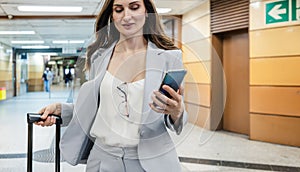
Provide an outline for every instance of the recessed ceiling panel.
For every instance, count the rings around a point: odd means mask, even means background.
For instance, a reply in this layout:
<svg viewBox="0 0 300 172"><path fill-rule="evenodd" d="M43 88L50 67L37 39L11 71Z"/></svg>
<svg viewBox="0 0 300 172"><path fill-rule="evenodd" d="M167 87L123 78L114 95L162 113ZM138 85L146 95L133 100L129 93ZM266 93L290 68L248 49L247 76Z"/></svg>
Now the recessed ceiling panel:
<svg viewBox="0 0 300 172"><path fill-rule="evenodd" d="M77 17L80 16L97 16L102 7L104 0L0 0L0 16L12 15L15 16L30 16L35 19L18 19L14 18L9 20L4 17L0 20L0 31L6 30L16 31L14 30L27 31L35 31L36 35L0 35L0 42L4 43L4 44L16 47L20 47L20 45L12 45L11 40L41 40L45 41L45 45L49 45L52 47L58 47L63 45L51 43L54 40L85 40L90 43L94 32L94 25L96 18L82 19ZM198 5L207 0L154 0L157 7L164 8L172 8L172 12L167 15L180 15L198 6ZM47 5L52 6L79 6L83 7L83 11L79 13L45 13L21 12L16 8L20 5L38 5L43 6ZM82 47L84 44L69 44L63 46ZM53 18L45 19L45 16L57 16L57 19ZM74 18L75 19L65 18L62 17L67 16L78 16Z"/></svg>

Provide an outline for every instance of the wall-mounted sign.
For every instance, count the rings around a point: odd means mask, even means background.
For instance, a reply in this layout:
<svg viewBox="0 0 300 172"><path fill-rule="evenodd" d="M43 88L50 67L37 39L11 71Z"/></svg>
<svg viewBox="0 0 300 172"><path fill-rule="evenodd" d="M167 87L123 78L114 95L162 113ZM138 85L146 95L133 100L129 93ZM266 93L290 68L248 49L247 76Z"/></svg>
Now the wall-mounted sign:
<svg viewBox="0 0 300 172"><path fill-rule="evenodd" d="M276 0L278 1L273 1L265 3L265 23L268 24L278 23L285 22L300 21L300 0Z"/></svg>

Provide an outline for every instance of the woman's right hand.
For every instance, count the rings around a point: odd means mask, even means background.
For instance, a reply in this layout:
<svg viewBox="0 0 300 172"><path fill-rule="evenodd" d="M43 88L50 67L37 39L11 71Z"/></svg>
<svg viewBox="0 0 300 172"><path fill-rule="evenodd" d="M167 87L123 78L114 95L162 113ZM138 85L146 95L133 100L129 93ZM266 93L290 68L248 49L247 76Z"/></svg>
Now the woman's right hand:
<svg viewBox="0 0 300 172"><path fill-rule="evenodd" d="M51 126L56 123L56 118L54 117L49 116L49 114L61 115L61 103L55 103L51 104L41 109L38 113L42 115L41 118L45 120L44 121L40 121L35 123L37 125L44 126L42 127L47 126Z"/></svg>

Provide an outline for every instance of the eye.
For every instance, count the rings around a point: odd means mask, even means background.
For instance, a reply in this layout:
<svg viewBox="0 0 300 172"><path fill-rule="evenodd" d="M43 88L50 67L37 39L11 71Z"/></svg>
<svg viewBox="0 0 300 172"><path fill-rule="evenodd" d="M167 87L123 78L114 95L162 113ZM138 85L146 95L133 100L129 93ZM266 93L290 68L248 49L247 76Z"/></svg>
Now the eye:
<svg viewBox="0 0 300 172"><path fill-rule="evenodd" d="M121 7L118 7L114 8L114 11L117 13L121 13L123 10L123 8Z"/></svg>
<svg viewBox="0 0 300 172"><path fill-rule="evenodd" d="M130 7L131 10L135 10L139 9L140 5L138 4L134 4L130 5Z"/></svg>

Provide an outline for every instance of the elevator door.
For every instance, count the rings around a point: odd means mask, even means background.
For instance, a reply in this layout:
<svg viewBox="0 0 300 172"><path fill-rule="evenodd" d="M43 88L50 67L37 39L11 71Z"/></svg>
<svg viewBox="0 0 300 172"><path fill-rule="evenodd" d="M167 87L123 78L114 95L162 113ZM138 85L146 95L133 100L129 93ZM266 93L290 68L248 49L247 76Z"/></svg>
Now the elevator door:
<svg viewBox="0 0 300 172"><path fill-rule="evenodd" d="M224 113L223 124L223 129L244 134L249 134L249 44L248 31L247 30L226 34L224 35L223 42L223 63L226 79L226 101Z"/></svg>

